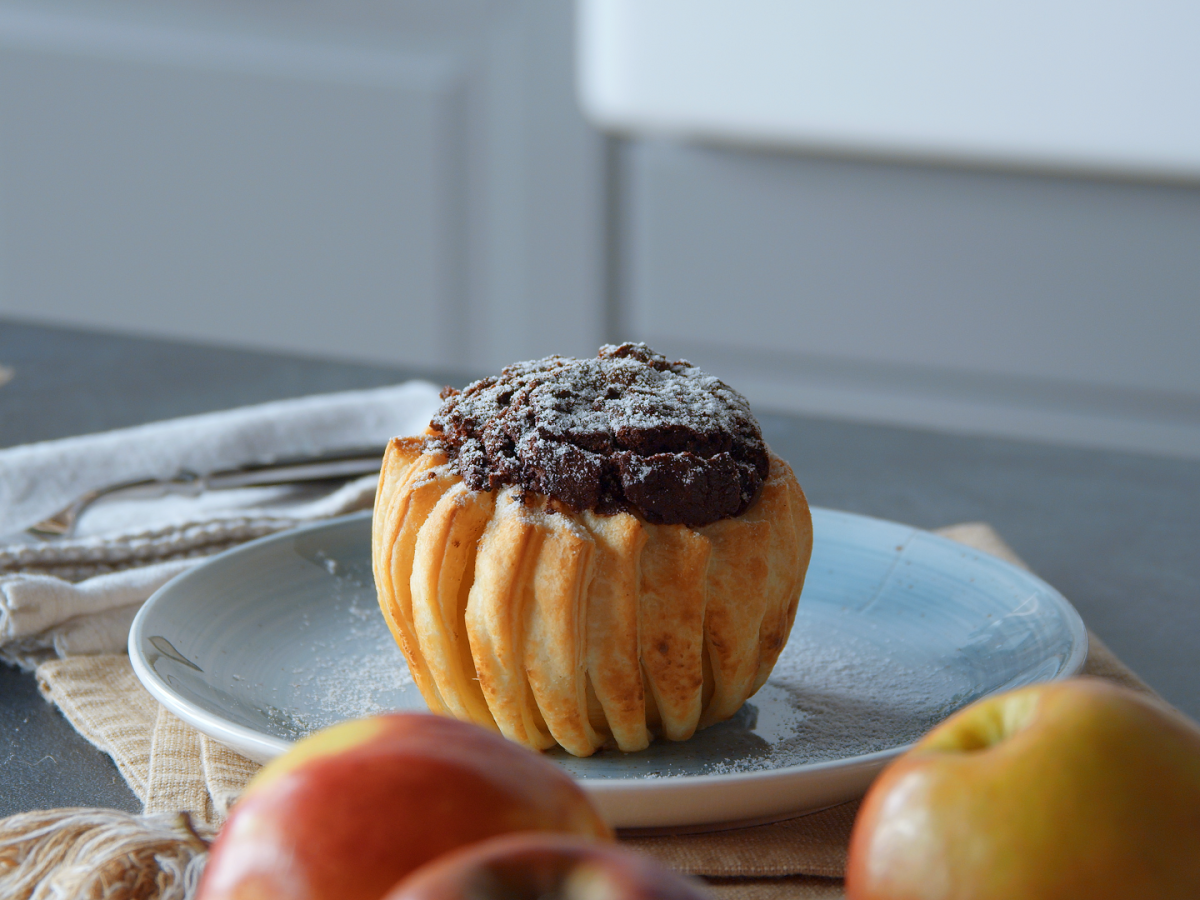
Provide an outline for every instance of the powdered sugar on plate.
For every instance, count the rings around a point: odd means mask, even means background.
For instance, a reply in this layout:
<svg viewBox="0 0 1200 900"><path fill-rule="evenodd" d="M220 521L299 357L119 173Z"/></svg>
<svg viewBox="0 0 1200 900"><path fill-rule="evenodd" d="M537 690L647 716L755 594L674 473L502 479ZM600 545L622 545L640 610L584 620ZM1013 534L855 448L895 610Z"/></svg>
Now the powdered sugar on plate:
<svg viewBox="0 0 1200 900"><path fill-rule="evenodd" d="M381 714L400 708L425 708L401 653L384 623L375 596L374 585L363 580L362 567L343 563L318 550L310 558L328 573L328 604L302 617L293 628L307 650L304 663L293 668L288 684L292 701L285 706L271 705L266 713L280 736L296 739L343 720Z"/></svg>
<svg viewBox="0 0 1200 900"><path fill-rule="evenodd" d="M954 673L940 666L914 665L904 660L905 653L889 653L889 642L904 638L857 634L857 627L840 628L821 606L802 604L790 639L766 685L730 720L713 726L680 743L658 741L642 754L624 754L608 749L587 760L576 760L559 751L551 753L561 765L580 777L629 778L663 778L677 776L742 774L840 760L910 744L967 699L967 692L956 690Z"/></svg>

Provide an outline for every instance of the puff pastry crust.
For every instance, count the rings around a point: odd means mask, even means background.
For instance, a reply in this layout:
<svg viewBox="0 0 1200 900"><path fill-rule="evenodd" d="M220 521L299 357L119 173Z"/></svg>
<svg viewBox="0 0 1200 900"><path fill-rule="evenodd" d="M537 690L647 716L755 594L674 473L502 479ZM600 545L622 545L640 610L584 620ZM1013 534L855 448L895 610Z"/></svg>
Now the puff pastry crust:
<svg viewBox="0 0 1200 900"><path fill-rule="evenodd" d="M380 607L430 710L491 728L532 749L561 746L575 756L588 756L607 743L627 752L646 748L655 734L676 741L733 715L766 680L790 634L811 551L812 529L808 504L788 464L773 454L761 495L744 513L697 528L649 523L634 513L574 512L560 502L507 487L494 491L471 491L442 451L427 451L424 437L393 439L384 457L373 521L373 562Z"/></svg>

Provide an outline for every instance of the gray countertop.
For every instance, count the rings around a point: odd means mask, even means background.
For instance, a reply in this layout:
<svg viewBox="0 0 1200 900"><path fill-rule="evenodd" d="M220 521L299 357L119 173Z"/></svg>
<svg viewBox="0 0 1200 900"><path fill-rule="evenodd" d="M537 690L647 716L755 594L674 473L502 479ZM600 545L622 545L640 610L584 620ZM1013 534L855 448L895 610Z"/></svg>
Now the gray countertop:
<svg viewBox="0 0 1200 900"><path fill-rule="evenodd" d="M792 464L811 502L931 528L963 521L989 521L1036 572L1068 596L1091 628L1127 663L1166 698L1194 718L1200 718L1200 510L1200 463L799 417L759 415L769 444ZM424 372L191 345L0 321L0 364L14 370L14 379L0 387L0 447L310 393L382 385L417 375L456 385L469 380L467 373ZM138 804L107 757L84 742L38 694L32 675L0 665L0 817L26 809L89 804L137 810Z"/></svg>

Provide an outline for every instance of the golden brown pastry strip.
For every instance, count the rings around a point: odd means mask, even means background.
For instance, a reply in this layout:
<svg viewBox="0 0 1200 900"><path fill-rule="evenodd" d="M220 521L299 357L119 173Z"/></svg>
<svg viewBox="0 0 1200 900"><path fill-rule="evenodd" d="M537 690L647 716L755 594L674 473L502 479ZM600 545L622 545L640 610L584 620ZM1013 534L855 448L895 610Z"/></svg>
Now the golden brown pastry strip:
<svg viewBox="0 0 1200 900"><path fill-rule="evenodd" d="M586 653L587 593L592 577L593 541L587 531L562 514L544 510L535 515L544 534L533 576L533 603L526 608L524 628L525 666L533 696L550 732L559 744L575 756L590 756L604 741L592 727L588 716Z"/></svg>
<svg viewBox="0 0 1200 900"><path fill-rule="evenodd" d="M685 740L693 734L698 725L703 703L704 620L707 597L707 573L711 542L702 535L685 527L646 524L648 538L641 557L641 600L639 612L639 628L642 667L661 720L662 733L670 740Z"/></svg>
<svg viewBox="0 0 1200 900"><path fill-rule="evenodd" d="M543 536L526 511L515 490L510 488L499 492L493 517L481 538L475 569L475 579L470 591L465 618L470 646L480 686L497 725L506 737L530 747L544 749L555 745L555 740L547 729L535 702L527 678L522 636L527 607L533 603L532 579Z"/></svg>
<svg viewBox="0 0 1200 900"><path fill-rule="evenodd" d="M381 550L374 563L381 605L390 629L405 655L412 676L432 712L446 714L447 708L420 652L419 642L412 623L411 579L417 534L442 493L458 476L445 467L445 458L437 454L423 454L403 471L400 485L389 498L387 508L377 511L375 522L382 522ZM385 456L381 477L402 465L409 449L404 443L393 440Z"/></svg>
<svg viewBox="0 0 1200 900"><path fill-rule="evenodd" d="M440 497L419 532L416 541L413 572L411 577L412 621L422 656L447 710L453 717L498 730L479 685L465 627L465 610L474 575L477 544L493 511L494 495L470 491L460 480L455 480Z"/></svg>
<svg viewBox="0 0 1200 900"><path fill-rule="evenodd" d="M601 712L602 722L593 722L595 728L609 731L621 751L631 752L647 748L651 738L647 724L645 694L640 659L638 616L640 601L640 561L647 536L639 520L628 512L604 517L588 511L582 518L595 543L595 571L588 594L587 613L587 672Z"/></svg>
<svg viewBox="0 0 1200 900"><path fill-rule="evenodd" d="M772 529L768 566L772 574L767 595L773 602L768 605L759 634L760 655L758 672L748 694L753 695L765 684L791 633L812 549L812 528L811 515L805 495L788 468L784 484L787 490L775 492L761 515L774 517L779 526ZM780 509L772 510L773 504L779 504Z"/></svg>

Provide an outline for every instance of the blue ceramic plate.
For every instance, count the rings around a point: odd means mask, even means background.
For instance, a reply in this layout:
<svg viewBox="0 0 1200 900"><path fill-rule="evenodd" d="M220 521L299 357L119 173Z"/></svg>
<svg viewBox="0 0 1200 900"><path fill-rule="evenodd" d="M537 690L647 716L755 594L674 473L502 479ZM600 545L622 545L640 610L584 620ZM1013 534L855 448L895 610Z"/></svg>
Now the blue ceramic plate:
<svg viewBox="0 0 1200 900"><path fill-rule="evenodd" d="M881 766L948 714L988 693L1078 673L1086 655L1086 631L1077 613L1059 593L1039 579L999 559L910 526L816 508L813 556L791 638L769 682L736 716L681 743L658 742L639 754L602 751L589 759L549 754L588 789L611 823L618 827L686 829L783 818L859 796ZM215 557L164 586L142 608L131 629L129 650L135 671L148 690L169 709L204 733L252 758L265 762L311 731L342 720L389 710L426 708L379 613L371 575L369 514L360 514L258 540Z"/></svg>

